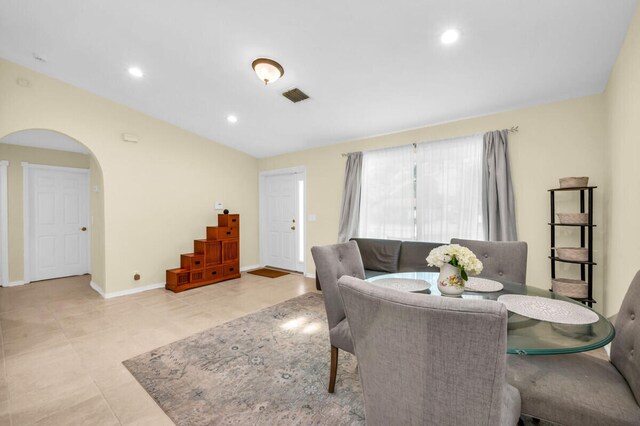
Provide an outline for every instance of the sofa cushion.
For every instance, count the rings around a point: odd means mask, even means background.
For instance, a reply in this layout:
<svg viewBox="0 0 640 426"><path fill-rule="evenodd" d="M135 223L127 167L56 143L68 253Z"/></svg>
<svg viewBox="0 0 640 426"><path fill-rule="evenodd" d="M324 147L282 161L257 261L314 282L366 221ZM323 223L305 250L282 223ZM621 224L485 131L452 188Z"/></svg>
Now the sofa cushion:
<svg viewBox="0 0 640 426"><path fill-rule="evenodd" d="M423 271L438 272L440 268L434 267L429 267L427 264L426 258L433 249L444 244L442 243L423 242L415 241L403 241L401 246L398 271L401 272L416 272Z"/></svg>
<svg viewBox="0 0 640 426"><path fill-rule="evenodd" d="M352 241L356 241L358 245L365 270L378 271L393 273L398 272L398 262L400 254L400 250L402 242L397 240L372 239L364 238L353 238Z"/></svg>

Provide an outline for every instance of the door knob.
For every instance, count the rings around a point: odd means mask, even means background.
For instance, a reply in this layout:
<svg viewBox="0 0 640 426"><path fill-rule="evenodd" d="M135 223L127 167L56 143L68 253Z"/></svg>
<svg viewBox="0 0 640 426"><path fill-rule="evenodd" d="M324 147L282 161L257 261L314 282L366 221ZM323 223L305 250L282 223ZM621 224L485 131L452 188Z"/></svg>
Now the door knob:
<svg viewBox="0 0 640 426"><path fill-rule="evenodd" d="M82 232L83 230L83 232L87 230L87 228L86 227L82 227L81 230Z"/></svg>
<svg viewBox="0 0 640 426"><path fill-rule="evenodd" d="M296 229L295 226L290 226L292 227L289 229L294 230Z"/></svg>

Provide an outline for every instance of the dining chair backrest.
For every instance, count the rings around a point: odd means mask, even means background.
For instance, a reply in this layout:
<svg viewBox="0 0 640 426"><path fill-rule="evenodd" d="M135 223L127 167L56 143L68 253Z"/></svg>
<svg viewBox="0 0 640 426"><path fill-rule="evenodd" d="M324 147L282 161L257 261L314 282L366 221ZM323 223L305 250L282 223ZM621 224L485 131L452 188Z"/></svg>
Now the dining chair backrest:
<svg viewBox="0 0 640 426"><path fill-rule="evenodd" d="M526 285L527 253L528 250L527 243L519 241L513 242L500 242L472 240L452 238L450 244L457 244L469 248L478 258L483 264L483 270L478 277L507 281Z"/></svg>
<svg viewBox="0 0 640 426"><path fill-rule="evenodd" d="M640 406L640 271L638 271L633 279L625 296L615 322L616 335L611 345L610 360L626 380L637 402Z"/></svg>
<svg viewBox="0 0 640 426"><path fill-rule="evenodd" d="M338 279L344 275L365 279L365 274L363 264L357 244L354 240L349 242L340 244L325 246L314 246L311 250L316 268L317 275L322 289L329 329L333 328L345 318L344 309L337 285Z"/></svg>
<svg viewBox="0 0 640 426"><path fill-rule="evenodd" d="M338 283L349 323L363 387L366 420L369 425L410 424L426 424L449 425L471 424L500 425L506 368L507 311L504 304L486 300L457 299L419 295L382 287L351 277L342 277ZM518 403L516 417L520 413Z"/></svg>

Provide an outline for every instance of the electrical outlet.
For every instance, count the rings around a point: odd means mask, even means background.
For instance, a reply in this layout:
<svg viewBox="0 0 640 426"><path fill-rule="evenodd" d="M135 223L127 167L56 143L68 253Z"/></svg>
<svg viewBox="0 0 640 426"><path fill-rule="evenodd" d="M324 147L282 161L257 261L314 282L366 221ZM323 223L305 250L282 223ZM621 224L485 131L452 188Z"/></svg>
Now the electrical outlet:
<svg viewBox="0 0 640 426"><path fill-rule="evenodd" d="M223 202L215 202L215 208L216 210L220 210L224 209L224 207Z"/></svg>

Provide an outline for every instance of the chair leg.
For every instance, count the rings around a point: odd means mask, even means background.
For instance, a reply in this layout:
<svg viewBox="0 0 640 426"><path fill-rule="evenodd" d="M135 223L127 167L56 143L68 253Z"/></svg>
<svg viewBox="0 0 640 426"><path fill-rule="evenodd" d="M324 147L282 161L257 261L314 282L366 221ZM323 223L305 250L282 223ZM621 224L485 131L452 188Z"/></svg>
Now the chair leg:
<svg viewBox="0 0 640 426"><path fill-rule="evenodd" d="M338 358L338 348L331 345L331 357L330 376L328 390L329 393L334 393L337 372Z"/></svg>

